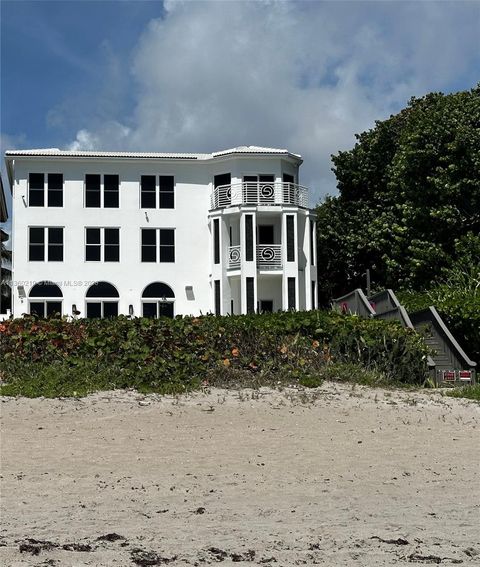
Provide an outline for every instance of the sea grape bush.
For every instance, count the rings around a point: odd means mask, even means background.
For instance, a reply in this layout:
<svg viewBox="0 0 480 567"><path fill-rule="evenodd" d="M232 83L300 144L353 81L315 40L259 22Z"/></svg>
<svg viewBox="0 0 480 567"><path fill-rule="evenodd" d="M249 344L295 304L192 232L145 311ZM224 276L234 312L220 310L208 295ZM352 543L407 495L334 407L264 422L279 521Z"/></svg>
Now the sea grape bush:
<svg viewBox="0 0 480 567"><path fill-rule="evenodd" d="M290 381L311 384L323 366L335 363L351 363L380 372L391 382L419 384L425 380L426 349L421 337L393 322L363 319L332 312L315 311L222 317L204 316L157 320L121 317L101 320L38 319L27 317L0 323L0 375L3 382L2 393L30 395L82 395L94 390L132 387L142 391L177 392L194 388L206 382L213 384L218 376L254 375L259 383L271 382L280 377Z"/></svg>

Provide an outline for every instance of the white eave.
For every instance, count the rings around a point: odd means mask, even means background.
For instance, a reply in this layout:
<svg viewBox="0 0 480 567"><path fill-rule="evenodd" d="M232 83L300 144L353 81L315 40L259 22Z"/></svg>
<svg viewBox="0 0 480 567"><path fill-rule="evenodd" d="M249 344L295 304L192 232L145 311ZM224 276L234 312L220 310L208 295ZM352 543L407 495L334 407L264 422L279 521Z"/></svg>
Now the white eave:
<svg viewBox="0 0 480 567"><path fill-rule="evenodd" d="M5 154L6 159L18 157L77 157L94 158L161 159L186 160L211 160L216 158L234 154L263 155L284 155L297 161L302 162L301 155L291 153L285 149L272 148L253 146L241 146L211 153L177 153L171 152L167 153L159 152L122 152L100 151L61 150L57 148L22 150L9 150Z"/></svg>

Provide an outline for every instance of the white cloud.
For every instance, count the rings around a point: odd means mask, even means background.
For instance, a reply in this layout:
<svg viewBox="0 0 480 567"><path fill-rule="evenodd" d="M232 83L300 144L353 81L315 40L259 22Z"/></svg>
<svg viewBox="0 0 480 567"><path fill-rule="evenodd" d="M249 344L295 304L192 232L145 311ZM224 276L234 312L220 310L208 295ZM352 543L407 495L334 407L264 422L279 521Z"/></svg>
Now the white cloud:
<svg viewBox="0 0 480 567"><path fill-rule="evenodd" d="M169 151L211 151L238 145L260 145L285 147L304 156L302 181L312 187L315 198L335 190L335 181L330 171L330 154L353 146L355 133L371 127L375 121L399 110L412 95L421 95L430 90L458 88L455 82L460 75L472 80L478 51L479 5L474 3L379 3L341 2L334 3L250 2L183 2L167 1L165 17L151 21L139 41L133 54L131 70L136 104L131 115L109 120L80 131L70 147L78 149L100 148Z"/></svg>

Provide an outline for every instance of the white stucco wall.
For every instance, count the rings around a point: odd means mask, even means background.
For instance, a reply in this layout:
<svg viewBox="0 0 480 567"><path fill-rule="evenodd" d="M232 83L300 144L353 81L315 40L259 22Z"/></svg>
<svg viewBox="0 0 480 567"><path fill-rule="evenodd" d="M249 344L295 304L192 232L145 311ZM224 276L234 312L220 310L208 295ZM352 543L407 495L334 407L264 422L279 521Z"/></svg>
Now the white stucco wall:
<svg viewBox="0 0 480 567"><path fill-rule="evenodd" d="M222 313L230 312L230 299L235 296L235 313L241 312L240 295L244 304L245 276L257 277L254 263L242 267L242 273L232 278L228 273L226 251L229 245L229 224L234 223L234 241L242 241L241 211L230 219L224 218L221 223L222 264L213 265L212 223L209 218L210 200L215 174L231 173L233 183L242 181L244 175L272 174L281 182L283 173L293 175L298 181L298 164L282 156L261 156L230 155L208 160L191 161L174 159L127 159L103 157L39 157L31 156L15 156L13 183L13 310L16 317L28 312L28 295L34 284L43 281L57 282L63 293L63 315L71 315L73 305L85 316L85 295L91 282L105 281L114 285L119 293L119 313L128 314L130 304L135 315L141 315L141 296L145 286L158 281L169 285L175 293L175 314L203 314L214 311L213 280L220 278L222 287ZM29 227L64 227L64 262L28 261L28 243ZM85 208L84 203L84 174L102 174L118 174L120 179L120 208ZM85 257L85 227L120 228L120 262L86 262ZM29 173L62 173L64 177L63 207L28 207L28 181ZM141 228L173 228L175 232L175 263L141 263ZM143 175L173 175L175 179L175 209L140 209L140 179ZM255 304L260 299L275 299L275 310L285 307L280 274L275 290L269 289L269 279L257 282ZM275 225L275 239L285 240L284 215L279 207L276 212L267 207L258 207L259 225L267 220ZM298 261L285 268L285 274L298 276ZM296 236L297 248L307 241L302 233ZM194 299L187 297L186 286L192 286ZM23 285L27 299L22 299L19 293ZM256 207L248 207L249 211L256 217ZM296 229L304 229L304 220ZM301 298L297 290L297 302Z"/></svg>

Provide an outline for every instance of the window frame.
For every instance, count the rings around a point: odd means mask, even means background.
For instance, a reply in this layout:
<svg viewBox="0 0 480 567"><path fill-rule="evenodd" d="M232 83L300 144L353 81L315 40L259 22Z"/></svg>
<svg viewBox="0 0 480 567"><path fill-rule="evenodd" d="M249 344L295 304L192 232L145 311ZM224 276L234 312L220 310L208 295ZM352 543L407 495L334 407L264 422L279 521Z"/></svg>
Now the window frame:
<svg viewBox="0 0 480 567"><path fill-rule="evenodd" d="M120 263L121 259L121 232L120 227L109 227L111 226L104 227L92 226L84 227L84 262L87 263ZM105 260L105 252L107 244L105 242L105 229L118 230L118 245L114 245L110 244L107 246L118 246L118 260ZM87 260L87 246L94 247L92 246L100 247L100 260ZM100 242L92 244L87 244L87 230L100 230Z"/></svg>
<svg viewBox="0 0 480 567"><path fill-rule="evenodd" d="M63 298L41 297L37 297L33 298L28 298L28 309L29 315L32 315L31 310L31 303L39 303L43 304L44 313L41 318L47 318L51 316L47 314L47 303L56 303L60 304L60 316L63 316Z"/></svg>
<svg viewBox="0 0 480 567"><path fill-rule="evenodd" d="M27 204L28 208L50 208L59 209L64 208L64 187L65 181L64 174L59 172L29 172L27 180ZM32 175L39 175L43 176L43 187L33 189L33 190L42 194L42 205L33 205L31 202L31 194L32 190L30 177ZM62 179L61 189L50 189L50 177L55 175L59 175ZM50 195L53 192L57 192L61 194L61 205L49 205Z"/></svg>
<svg viewBox="0 0 480 567"><path fill-rule="evenodd" d="M176 227L140 227L140 237L139 242L140 250L139 252L140 264L176 264ZM155 261L146 261L142 260L143 254L143 230L148 230L155 231ZM169 244L161 244L161 231L172 231L173 235L173 245ZM166 248L173 248L173 261L161 260L161 247ZM153 247L153 245L144 245L146 246Z"/></svg>
<svg viewBox="0 0 480 567"><path fill-rule="evenodd" d="M64 262L65 256L65 226L47 226L29 225L28 228L27 251L27 262L53 262L57 263ZM43 245L42 243L43 253L43 259L39 260L35 260L31 259L31 229L39 229L43 230ZM57 229L61 230L62 238L61 246L62 254L62 260L54 260L49 258L50 254L50 246L60 246L60 243L50 242L50 229ZM33 246L41 246L40 244L33 244Z"/></svg>
<svg viewBox="0 0 480 567"><path fill-rule="evenodd" d="M83 182L83 209L100 209L115 210L121 208L121 183L120 174L114 173L88 173L84 173ZM105 206L105 176L114 176L118 177L118 205L115 207ZM100 197L100 202L99 206L87 206L87 179L86 179L88 175L95 176L100 176L100 185L99 189ZM109 190L108 192L114 192Z"/></svg>
<svg viewBox="0 0 480 567"><path fill-rule="evenodd" d="M174 210L176 207L176 176L172 173L153 174L149 173L150 174L141 174L139 181L139 209L144 211L153 210ZM151 206L147 207L142 205L142 177L153 177L155 180L155 186L154 191L144 191L147 193L153 193L155 200L155 206ZM172 191L161 191L161 178L172 178ZM173 201L173 206L161 206L162 195L172 195Z"/></svg>

